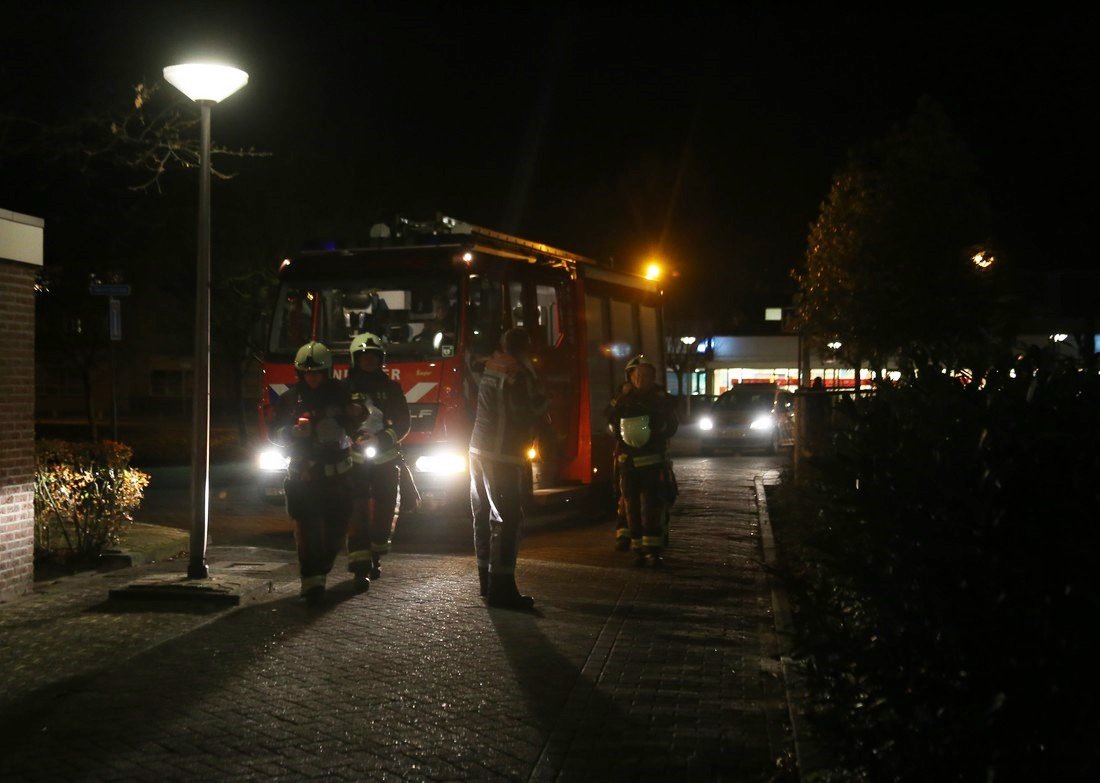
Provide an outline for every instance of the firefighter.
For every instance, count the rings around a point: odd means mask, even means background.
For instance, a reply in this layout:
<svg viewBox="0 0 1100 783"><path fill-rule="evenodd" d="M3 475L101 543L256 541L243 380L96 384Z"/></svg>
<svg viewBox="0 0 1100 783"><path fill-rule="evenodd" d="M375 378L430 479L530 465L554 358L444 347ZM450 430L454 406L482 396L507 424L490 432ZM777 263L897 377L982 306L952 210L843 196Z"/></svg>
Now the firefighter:
<svg viewBox="0 0 1100 783"><path fill-rule="evenodd" d="M620 473L618 457L621 452L620 446L622 442L616 437L616 443L612 456L614 461L613 465L612 480L616 501L615 528L614 532L616 549L620 551L629 551L631 540L629 525L627 519L625 499L621 492L620 483ZM611 422L615 408L623 397L634 388L632 383L625 381L620 387L618 395L613 399L605 409L605 415ZM613 425L608 424L612 434L616 434Z"/></svg>
<svg viewBox="0 0 1100 783"><path fill-rule="evenodd" d="M370 582L381 577L381 557L389 552L395 524L402 468L399 444L411 430L409 408L401 386L384 373L385 352L381 339L372 333L363 333L353 338L350 345L351 367L345 382L352 406L350 412L356 424L351 458L354 464L352 472L352 514L348 532L349 570L353 575L355 588L359 591L369 590Z"/></svg>
<svg viewBox="0 0 1100 783"><path fill-rule="evenodd" d="M344 387L332 378L332 354L322 343L310 341L298 350L294 362L300 381L279 399L272 430L272 440L285 448L290 458L287 477L284 483L287 511L294 522L301 581L301 596L312 606L323 602L327 577L343 541L351 513L350 476L351 466L347 411L349 401Z"/></svg>
<svg viewBox="0 0 1100 783"><path fill-rule="evenodd" d="M673 400L656 382L656 366L647 358L640 354L626 364L626 377L633 388L617 399L611 409L610 423L618 439L616 458L619 470L620 490L625 503L631 543L636 565L661 565L665 540L666 510L671 498L673 484L670 464L666 450L668 441L679 427Z"/></svg>
<svg viewBox="0 0 1100 783"><path fill-rule="evenodd" d="M525 330L517 327L509 330L502 336L500 348L486 361L479 385L476 417L470 442L471 504L475 548L481 593L492 607L520 610L533 609L534 599L519 593L515 579L515 570L523 519L529 468L525 456L533 441L538 424L547 415L547 401L539 385L529 356L530 338Z"/></svg>

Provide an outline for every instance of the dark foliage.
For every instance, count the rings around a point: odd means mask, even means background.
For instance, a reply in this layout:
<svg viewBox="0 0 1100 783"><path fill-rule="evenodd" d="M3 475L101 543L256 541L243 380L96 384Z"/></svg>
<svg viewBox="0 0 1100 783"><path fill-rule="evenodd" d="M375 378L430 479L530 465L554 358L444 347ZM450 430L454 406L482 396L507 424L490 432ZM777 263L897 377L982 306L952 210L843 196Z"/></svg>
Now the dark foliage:
<svg viewBox="0 0 1100 783"><path fill-rule="evenodd" d="M1050 779L1055 768L1065 780L1095 779L1100 765L1093 743L1099 723L1091 702L1098 687L1091 622L1097 610L1096 562L1100 513L1100 383L1095 363L1083 370L1061 357L1039 351L1010 358L966 385L932 367L843 407L852 427L838 435L837 457L821 467L821 479L787 494L779 505L802 645L816 679L820 725L838 755L837 767L823 778L886 781Z"/></svg>

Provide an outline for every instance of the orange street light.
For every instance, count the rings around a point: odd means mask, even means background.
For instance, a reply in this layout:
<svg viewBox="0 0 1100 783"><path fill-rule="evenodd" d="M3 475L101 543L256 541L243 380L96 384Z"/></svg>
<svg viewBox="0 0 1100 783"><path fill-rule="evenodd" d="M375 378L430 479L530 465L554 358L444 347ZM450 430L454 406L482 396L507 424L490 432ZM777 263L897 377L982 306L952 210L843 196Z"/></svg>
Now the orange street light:
<svg viewBox="0 0 1100 783"><path fill-rule="evenodd" d="M984 250L978 250L970 259L972 263L979 268L986 269L993 265L995 259L992 254Z"/></svg>

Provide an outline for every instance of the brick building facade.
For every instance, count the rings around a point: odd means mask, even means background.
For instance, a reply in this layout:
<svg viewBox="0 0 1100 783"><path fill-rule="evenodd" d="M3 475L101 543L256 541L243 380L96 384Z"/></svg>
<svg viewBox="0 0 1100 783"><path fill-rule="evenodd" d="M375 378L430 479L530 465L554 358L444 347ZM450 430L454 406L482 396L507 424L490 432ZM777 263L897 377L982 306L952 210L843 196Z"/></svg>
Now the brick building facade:
<svg viewBox="0 0 1100 783"><path fill-rule="evenodd" d="M0 601L30 592L33 582L34 520L34 338L35 330L34 291L35 277L42 264L43 242L43 220L0 210L0 356L4 357L5 370L0 376Z"/></svg>

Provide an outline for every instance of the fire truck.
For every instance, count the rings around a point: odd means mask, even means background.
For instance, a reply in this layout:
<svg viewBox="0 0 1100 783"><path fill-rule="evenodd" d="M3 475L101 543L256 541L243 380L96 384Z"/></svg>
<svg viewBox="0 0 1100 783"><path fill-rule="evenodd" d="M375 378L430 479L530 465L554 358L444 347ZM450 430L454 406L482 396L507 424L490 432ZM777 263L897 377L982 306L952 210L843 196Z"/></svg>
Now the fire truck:
<svg viewBox="0 0 1100 783"><path fill-rule="evenodd" d="M426 507L468 508L467 448L476 406L477 364L497 347L501 334L515 325L528 329L532 339L532 360L549 399L551 425L529 449L532 503L547 505L581 495L611 494L613 440L603 412L624 381L625 364L631 356L645 352L664 374L661 292L657 283L639 275L618 271L580 255L446 217L424 223L401 218L394 225L374 225L367 246L304 252L280 263L278 291L263 362L263 396L259 406L261 429L265 434L278 400L298 379L292 361L298 347L310 340L320 341L334 352L336 377L347 376L349 341L364 331L382 336L386 349L386 371L405 390L413 426L402 447ZM278 496L288 460L277 448L267 446L258 457L263 494Z"/></svg>

